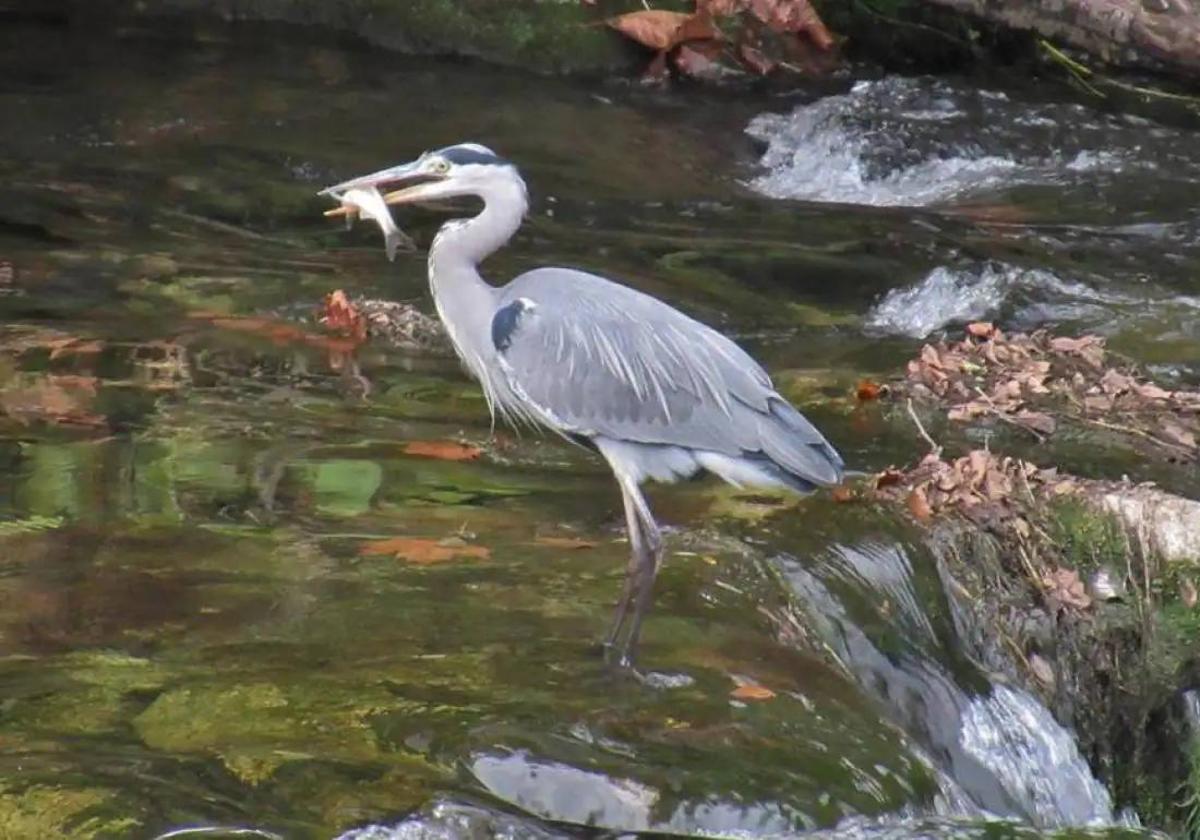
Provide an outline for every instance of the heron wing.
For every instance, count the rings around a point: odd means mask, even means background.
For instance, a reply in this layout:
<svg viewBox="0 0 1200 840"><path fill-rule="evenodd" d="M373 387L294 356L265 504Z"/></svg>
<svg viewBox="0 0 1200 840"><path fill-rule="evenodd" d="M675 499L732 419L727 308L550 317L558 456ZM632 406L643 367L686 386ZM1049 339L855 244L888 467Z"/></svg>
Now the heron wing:
<svg viewBox="0 0 1200 840"><path fill-rule="evenodd" d="M652 297L593 275L566 269L541 269L520 276L500 292L500 306L492 322L492 338L504 376L523 410L560 431L640 443L673 445L734 455L762 453L796 475L825 485L840 480L841 459L817 429L775 391L768 375L750 356L726 337Z"/></svg>

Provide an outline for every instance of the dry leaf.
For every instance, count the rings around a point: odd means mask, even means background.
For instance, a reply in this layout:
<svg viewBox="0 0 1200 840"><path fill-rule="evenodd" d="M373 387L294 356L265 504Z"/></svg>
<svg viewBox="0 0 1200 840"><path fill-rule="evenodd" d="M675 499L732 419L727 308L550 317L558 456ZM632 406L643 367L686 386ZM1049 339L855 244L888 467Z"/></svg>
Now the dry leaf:
<svg viewBox="0 0 1200 840"><path fill-rule="evenodd" d="M890 467L878 474L875 480L875 489L881 489L900 483L903 477L903 473L899 470Z"/></svg>
<svg viewBox="0 0 1200 840"><path fill-rule="evenodd" d="M698 12L714 17L726 17L741 12L746 8L747 0L697 0L696 5Z"/></svg>
<svg viewBox="0 0 1200 840"><path fill-rule="evenodd" d="M477 447L452 441L412 441L405 444L403 451L408 455L433 458L442 460L453 461L474 460L482 455L482 450Z"/></svg>
<svg viewBox="0 0 1200 840"><path fill-rule="evenodd" d="M1089 607L1093 601L1087 593L1085 585L1075 570L1058 568L1045 575L1042 580L1043 585L1048 589L1048 595L1063 604L1083 609Z"/></svg>
<svg viewBox="0 0 1200 840"><path fill-rule="evenodd" d="M1196 607L1199 598L1196 585L1191 578L1185 577L1180 580L1180 598L1184 605L1190 609Z"/></svg>
<svg viewBox="0 0 1200 840"><path fill-rule="evenodd" d="M966 332L971 336L982 339L991 339L996 332L994 324L987 322L974 322L967 325Z"/></svg>
<svg viewBox="0 0 1200 840"><path fill-rule="evenodd" d="M916 487L909 494L906 501L909 510L916 519L923 522L928 521L932 518L933 512L923 487Z"/></svg>
<svg viewBox="0 0 1200 840"><path fill-rule="evenodd" d="M1052 435L1056 429L1056 421L1050 416L1044 413L1025 410L1021 410L1013 418L1017 423L1026 428L1047 436Z"/></svg>
<svg viewBox="0 0 1200 840"><path fill-rule="evenodd" d="M844 484L833 488L831 495L835 503L846 503L854 501L855 495L852 489Z"/></svg>
<svg viewBox="0 0 1200 840"><path fill-rule="evenodd" d="M606 19L606 24L627 37L649 48L660 51L668 51L681 42L675 39L680 28L697 16L679 12L660 10L641 10Z"/></svg>
<svg viewBox="0 0 1200 840"><path fill-rule="evenodd" d="M57 359L63 356L74 355L94 355L100 353L104 348L104 343L98 340L86 340L74 338L67 338L51 341L46 344L50 349L50 359Z"/></svg>
<svg viewBox="0 0 1200 840"><path fill-rule="evenodd" d="M1133 384L1132 378L1113 369L1108 369L1100 379L1100 385L1104 392L1111 395L1118 395L1129 391Z"/></svg>
<svg viewBox="0 0 1200 840"><path fill-rule="evenodd" d="M1053 668L1047 660L1037 654L1031 654L1028 658L1030 669L1034 676L1044 685L1048 687L1054 687L1056 680Z"/></svg>
<svg viewBox="0 0 1200 840"><path fill-rule="evenodd" d="M457 539L437 540L415 537L397 537L389 539L369 542L360 546L358 553L363 556L376 555L392 555L418 565L429 565L448 561L458 558L468 558L487 559L490 555L490 550L482 546L469 545Z"/></svg>
<svg viewBox="0 0 1200 840"><path fill-rule="evenodd" d="M682 44L674 53L673 62L677 70L686 76L700 79L720 73L722 69L715 60L721 55L721 48L715 41L701 42L690 44Z"/></svg>
<svg viewBox="0 0 1200 840"><path fill-rule="evenodd" d="M1152 383L1142 383L1134 385L1139 396L1145 399L1158 401L1163 400L1170 400L1172 393Z"/></svg>
<svg viewBox="0 0 1200 840"><path fill-rule="evenodd" d="M759 684L750 682L743 682L735 687L730 693L730 697L738 700L749 701L763 701L772 699L776 697L775 692Z"/></svg>
<svg viewBox="0 0 1200 840"><path fill-rule="evenodd" d="M6 415L23 424L39 422L96 429L107 427L106 417L91 412L98 390L99 380L95 377L71 375L49 375L28 386L9 387L0 392L0 415Z"/></svg>
<svg viewBox="0 0 1200 840"><path fill-rule="evenodd" d="M1160 431L1164 438L1187 449L1197 449L1196 435L1171 417L1163 419L1160 425Z"/></svg>
<svg viewBox="0 0 1200 840"><path fill-rule="evenodd" d="M747 5L754 16L771 28L777 31L804 34L822 51L829 51L834 45L834 38L808 0L748 0Z"/></svg>
<svg viewBox="0 0 1200 840"><path fill-rule="evenodd" d="M856 388L856 395L858 400L863 401L871 401L879 398L883 390L882 386L868 379L861 379Z"/></svg>
<svg viewBox="0 0 1200 840"><path fill-rule="evenodd" d="M770 75L778 66L776 62L768 58L758 49L750 45L743 43L738 45L738 54L743 64L756 73L763 76Z"/></svg>
<svg viewBox="0 0 1200 840"><path fill-rule="evenodd" d="M365 320L349 300L343 291L339 289L327 295L324 299L322 313L318 319L321 324L332 330L340 332L360 342L365 340L367 332L367 325Z"/></svg>
<svg viewBox="0 0 1200 840"><path fill-rule="evenodd" d="M667 64L667 51L659 51L643 73L642 76L642 81L646 83L653 83L660 82L666 79L668 75Z"/></svg>
<svg viewBox="0 0 1200 840"><path fill-rule="evenodd" d="M573 537L553 536L547 536L537 535L534 540L535 545L570 550L590 549L597 546L598 542Z"/></svg>

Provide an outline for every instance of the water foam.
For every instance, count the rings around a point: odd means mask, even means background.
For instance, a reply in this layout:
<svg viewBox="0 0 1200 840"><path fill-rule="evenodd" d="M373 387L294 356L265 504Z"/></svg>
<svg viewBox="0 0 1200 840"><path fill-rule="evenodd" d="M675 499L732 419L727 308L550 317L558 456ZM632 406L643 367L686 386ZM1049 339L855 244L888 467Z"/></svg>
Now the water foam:
<svg viewBox="0 0 1200 840"><path fill-rule="evenodd" d="M1162 162L1147 155L1145 143L1149 132L1178 166L1170 176L1200 178L1200 161L1186 151L1185 139L1170 130L1153 128L1123 116L1103 114L1076 104L1015 102L1003 93L956 86L948 81L925 78L887 77L880 80L859 82L848 92L797 107L790 114L765 113L751 120L746 132L767 144L761 162L765 171L750 181L749 187L769 197L888 206L919 206L945 203L1016 184L1050 184L1095 180L1098 174L1157 170Z"/></svg>
<svg viewBox="0 0 1200 840"><path fill-rule="evenodd" d="M989 262L961 268L937 267L914 285L890 290L866 315L866 327L874 331L922 338L949 325L998 316L1006 304L1016 300L1020 308L1009 320L1016 325L1029 325L1046 321L1078 320L1097 314L1096 307L1131 302L1126 296L1115 292L1102 292L1083 283L1066 280L1049 271L1025 268L996 262Z"/></svg>

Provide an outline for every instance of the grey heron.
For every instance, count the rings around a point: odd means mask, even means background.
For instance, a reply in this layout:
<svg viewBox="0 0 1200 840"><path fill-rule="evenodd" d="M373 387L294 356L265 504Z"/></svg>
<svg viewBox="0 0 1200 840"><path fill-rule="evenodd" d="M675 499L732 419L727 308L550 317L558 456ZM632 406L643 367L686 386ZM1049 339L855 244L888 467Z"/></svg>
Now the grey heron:
<svg viewBox="0 0 1200 840"><path fill-rule="evenodd" d="M422 154L418 159L329 187L320 194L338 198L351 189L390 189L383 198L390 205L472 196L482 200L482 209L472 217L444 222L428 250L428 277L437 312L467 370L479 380L491 411L513 422L528 422L593 446L609 465L621 490L631 552L625 583L604 645L620 665L630 666L663 550L662 536L640 487L647 480L671 482L706 470L735 485L784 487L803 493L841 482L844 460L820 432L776 390L764 369L733 341L656 298L591 273L560 267L535 268L502 287L492 287L481 276L478 265L515 235L529 207L526 186L516 167L484 146L467 142Z"/></svg>

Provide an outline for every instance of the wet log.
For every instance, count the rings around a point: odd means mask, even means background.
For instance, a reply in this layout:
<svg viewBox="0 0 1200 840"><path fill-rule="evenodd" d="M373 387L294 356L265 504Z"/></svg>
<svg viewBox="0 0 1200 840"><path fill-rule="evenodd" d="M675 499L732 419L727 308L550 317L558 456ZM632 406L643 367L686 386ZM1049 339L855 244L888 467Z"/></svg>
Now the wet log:
<svg viewBox="0 0 1200 840"><path fill-rule="evenodd" d="M1200 3L1195 0L925 0L930 3L1014 29L1034 32L1091 53L1113 64L1171 71L1189 77L1200 77Z"/></svg>
<svg viewBox="0 0 1200 840"><path fill-rule="evenodd" d="M1154 558L1170 563L1200 564L1200 502L1168 493L1149 485L1123 485L1089 481L1081 491L1092 505L1116 518L1124 527L1143 557Z"/></svg>

